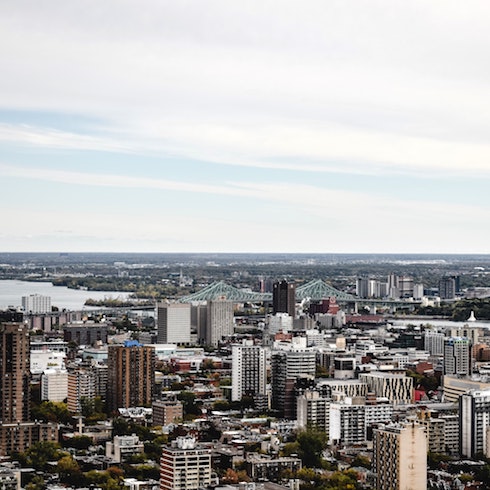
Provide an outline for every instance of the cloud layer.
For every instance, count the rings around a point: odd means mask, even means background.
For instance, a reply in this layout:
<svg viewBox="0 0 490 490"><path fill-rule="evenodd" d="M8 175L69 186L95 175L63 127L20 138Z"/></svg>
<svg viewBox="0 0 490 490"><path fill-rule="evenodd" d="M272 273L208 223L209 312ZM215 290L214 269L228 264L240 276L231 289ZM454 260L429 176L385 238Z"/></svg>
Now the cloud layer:
<svg viewBox="0 0 490 490"><path fill-rule="evenodd" d="M60 247L110 250L116 240L118 225L140 223L140 236L117 246L142 250L192 250L389 251L486 251L490 235L479 224L488 220L490 206L483 189L490 176L489 66L485 61L490 45L490 6L485 2L375 0L356 2L310 0L300 5L290 0L261 2L129 0L88 1L81 4L53 0L41 3L21 0L0 5L0 176L10 185L0 204L9 210L9 233L0 239L0 249L56 249ZM115 226L103 226L104 217L84 216L79 203L65 202L61 211L39 196L64 195L68 185L78 197L103 187L106 204L98 194L95 200ZM54 222L51 231L39 229L28 238L21 224L29 207ZM114 210L125 189L134 196L134 218L118 218ZM280 241L289 213L289 233L311 234L311 240ZM240 241L229 239L230 228L246 226L258 240L241 236ZM164 214L166 232L159 232L153 224ZM12 195L22 195L26 205L12 206ZM466 237L463 243L445 243L457 234ZM56 235L61 223L70 233ZM361 234L370 239L355 240Z"/></svg>

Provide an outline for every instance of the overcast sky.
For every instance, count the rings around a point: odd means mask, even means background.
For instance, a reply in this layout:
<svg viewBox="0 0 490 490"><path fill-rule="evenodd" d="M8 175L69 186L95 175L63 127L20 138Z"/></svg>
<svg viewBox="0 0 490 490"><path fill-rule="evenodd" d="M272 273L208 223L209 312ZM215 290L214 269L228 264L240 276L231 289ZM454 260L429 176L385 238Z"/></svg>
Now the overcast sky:
<svg viewBox="0 0 490 490"><path fill-rule="evenodd" d="M0 251L215 252L373 252L488 253L490 241L490 1L323 0L315 1L146 0L28 1L0 2L0 204L1 208Z"/></svg>

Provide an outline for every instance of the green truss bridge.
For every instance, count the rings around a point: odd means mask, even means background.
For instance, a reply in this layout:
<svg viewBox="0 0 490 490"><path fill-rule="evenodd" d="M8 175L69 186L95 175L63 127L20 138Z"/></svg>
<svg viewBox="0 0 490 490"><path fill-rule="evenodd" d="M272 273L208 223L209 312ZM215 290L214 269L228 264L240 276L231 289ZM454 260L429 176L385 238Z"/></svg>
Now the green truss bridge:
<svg viewBox="0 0 490 490"><path fill-rule="evenodd" d="M227 284L221 281L210 284L197 292L179 299L180 303L197 302L201 302L223 298L236 302L272 302L272 293L262 293L239 289ZM321 280L317 279L296 288L296 299L300 301L307 299L315 301L336 297L337 301L346 302L353 302L357 299L351 295L338 290Z"/></svg>

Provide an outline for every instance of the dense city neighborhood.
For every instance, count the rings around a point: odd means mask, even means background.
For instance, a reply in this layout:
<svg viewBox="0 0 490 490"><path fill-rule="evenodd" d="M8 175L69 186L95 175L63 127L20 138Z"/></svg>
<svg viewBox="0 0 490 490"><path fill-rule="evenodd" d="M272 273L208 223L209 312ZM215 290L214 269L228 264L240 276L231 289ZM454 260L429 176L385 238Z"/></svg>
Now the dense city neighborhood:
<svg viewBox="0 0 490 490"><path fill-rule="evenodd" d="M217 280L193 287L192 267L158 283L173 282L184 294L129 307L85 306L76 311L57 308L50 296L27 294L0 313L1 380L0 483L4 489L113 488L180 490L207 488L226 489L354 489L423 488L438 489L487 488L490 475L490 326L471 309L464 321L413 314L418 305L439 307L463 301L469 290L461 288L464 274L443 274L432 289L405 273L381 276L372 264L372 275L351 278L351 288L337 289L324 279L255 277L256 288L237 286L241 274L231 274L228 282L217 272ZM124 263L116 263L114 277L131 277L132 268ZM42 277L23 272L24 286L33 288ZM486 265L471 267L473 276L488 278ZM3 265L3 274L19 271L19 266Z"/></svg>

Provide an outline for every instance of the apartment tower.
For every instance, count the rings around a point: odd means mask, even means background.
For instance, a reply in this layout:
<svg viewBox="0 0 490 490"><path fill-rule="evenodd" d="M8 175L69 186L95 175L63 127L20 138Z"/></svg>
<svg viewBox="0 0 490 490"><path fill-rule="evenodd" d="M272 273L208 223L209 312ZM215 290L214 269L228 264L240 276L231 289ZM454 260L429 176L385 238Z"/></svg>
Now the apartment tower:
<svg viewBox="0 0 490 490"><path fill-rule="evenodd" d="M197 444L195 439L188 437L179 437L170 446L163 446L160 468L160 490L197 490L203 488L207 488L211 483L211 449Z"/></svg>
<svg viewBox="0 0 490 490"><path fill-rule="evenodd" d="M0 324L0 456L5 456L15 452L23 452L33 444L37 442L46 440L57 441L58 435L58 428L55 424L34 422L30 420L30 352L29 335L27 326L21 323L8 322Z"/></svg>
<svg viewBox="0 0 490 490"><path fill-rule="evenodd" d="M373 441L373 456L372 469L376 476L376 482L375 489L380 490L427 489L427 437L424 427L414 422L386 426L374 430Z"/></svg>
<svg viewBox="0 0 490 490"><path fill-rule="evenodd" d="M232 345L232 401L240 401L244 395L254 397L258 395L265 395L266 391L266 354L265 349L260 346L253 345L253 340L244 340L242 345Z"/></svg>
<svg viewBox="0 0 490 490"><path fill-rule="evenodd" d="M189 344L191 340L191 305L187 303L159 303L157 307L158 343L167 344L167 343L176 344Z"/></svg>
<svg viewBox="0 0 490 490"><path fill-rule="evenodd" d="M113 345L108 347L108 405L110 410L114 411L120 408L125 408L139 406L150 406L152 402L154 387L155 357L155 349L151 346L144 346L135 341L126 341L124 345Z"/></svg>

